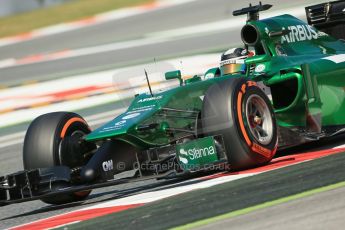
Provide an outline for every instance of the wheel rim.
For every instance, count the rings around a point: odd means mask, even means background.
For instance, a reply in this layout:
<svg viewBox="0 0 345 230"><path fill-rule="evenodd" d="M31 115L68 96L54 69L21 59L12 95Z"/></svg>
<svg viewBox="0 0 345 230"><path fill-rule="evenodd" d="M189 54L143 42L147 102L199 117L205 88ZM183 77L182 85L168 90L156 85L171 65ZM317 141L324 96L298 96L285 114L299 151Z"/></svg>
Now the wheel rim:
<svg viewBox="0 0 345 230"><path fill-rule="evenodd" d="M268 145L271 141L273 137L273 120L269 109L266 103L260 96L256 95L250 95L246 103L246 117L249 129L256 141L263 145Z"/></svg>
<svg viewBox="0 0 345 230"><path fill-rule="evenodd" d="M87 134L81 130L76 130L72 132L70 136L72 137L73 136L77 136L77 135L81 137L85 136ZM61 157L62 155L62 141L60 141L59 144L58 150L59 160L59 164L62 165L63 165ZM66 165L69 166L70 168L70 165Z"/></svg>

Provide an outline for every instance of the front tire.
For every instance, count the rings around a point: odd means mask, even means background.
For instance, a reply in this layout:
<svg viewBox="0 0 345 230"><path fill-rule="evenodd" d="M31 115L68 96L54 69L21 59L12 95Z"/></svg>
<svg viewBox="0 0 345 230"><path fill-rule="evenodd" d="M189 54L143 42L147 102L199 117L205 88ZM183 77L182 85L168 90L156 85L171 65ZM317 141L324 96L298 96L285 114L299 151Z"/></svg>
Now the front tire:
<svg viewBox="0 0 345 230"><path fill-rule="evenodd" d="M83 136L91 132L90 128L82 117L75 113L63 112L56 112L54 113L44 114L35 119L30 125L28 129L24 140L23 157L23 161L24 169L29 170L39 168L46 168L63 165L73 168L85 164L85 160L82 155L82 153L75 153L71 156L69 156L69 148L65 146L62 148L62 140L68 137L80 139ZM43 202L51 204L61 204L84 200L89 195L91 191L84 191L75 193L60 195L54 197L50 197L42 199ZM60 188L69 185L57 185L57 188Z"/></svg>
<svg viewBox="0 0 345 230"><path fill-rule="evenodd" d="M222 134L229 164L232 170L239 170L258 166L267 163L272 159L276 152L278 143L276 121L270 101L255 82L249 81L242 78L233 78L215 84L209 88L205 95L203 104L202 115L202 124L204 136Z"/></svg>

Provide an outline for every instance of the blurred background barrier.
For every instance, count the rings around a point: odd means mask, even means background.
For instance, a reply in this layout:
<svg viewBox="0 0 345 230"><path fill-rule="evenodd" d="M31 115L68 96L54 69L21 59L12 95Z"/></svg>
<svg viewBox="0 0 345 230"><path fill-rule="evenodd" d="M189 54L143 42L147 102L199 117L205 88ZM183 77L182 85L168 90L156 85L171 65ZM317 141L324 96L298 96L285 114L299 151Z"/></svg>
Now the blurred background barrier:
<svg viewBox="0 0 345 230"><path fill-rule="evenodd" d="M29 11L36 9L63 3L64 2L69 1L71 0L1 0L0 3L0 17L7 16L18 13Z"/></svg>

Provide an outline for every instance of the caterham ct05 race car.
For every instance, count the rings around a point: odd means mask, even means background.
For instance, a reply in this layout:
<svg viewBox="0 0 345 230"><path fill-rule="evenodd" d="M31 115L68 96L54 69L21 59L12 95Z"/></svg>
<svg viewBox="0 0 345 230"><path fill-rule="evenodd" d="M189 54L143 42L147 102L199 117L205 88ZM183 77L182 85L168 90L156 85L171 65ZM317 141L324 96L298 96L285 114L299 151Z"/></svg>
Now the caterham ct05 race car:
<svg viewBox="0 0 345 230"><path fill-rule="evenodd" d="M202 76L196 76L186 80L182 79L180 70L166 73L166 80L178 79L181 86L162 92L136 95L127 111L92 132L85 120L75 113L63 112L56 112L43 115L35 119L28 128L25 138L23 150L24 171L0 177L0 204L4 205L38 199L51 204L61 204L85 199L93 188L101 187L154 178L173 178L211 169L236 170L259 166L270 162L278 148L290 147L336 135L345 131L345 45L344 40L345 0L306 7L308 23L287 14L260 20L259 11L268 10L272 6L261 4L244 8L233 12L234 16L247 15L247 22L240 32L244 46L239 55L226 59L228 52L224 54L221 66L210 69Z"/></svg>

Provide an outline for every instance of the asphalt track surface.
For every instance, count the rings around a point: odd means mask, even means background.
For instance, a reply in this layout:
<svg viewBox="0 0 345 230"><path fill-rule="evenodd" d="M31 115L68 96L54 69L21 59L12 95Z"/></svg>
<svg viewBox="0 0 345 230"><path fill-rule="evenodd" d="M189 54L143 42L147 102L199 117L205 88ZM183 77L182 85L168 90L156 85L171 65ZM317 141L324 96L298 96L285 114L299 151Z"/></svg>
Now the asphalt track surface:
<svg viewBox="0 0 345 230"><path fill-rule="evenodd" d="M249 1L209 0L199 0L194 2L188 3L174 7L102 24L60 34L45 37L3 47L0 47L0 60L11 58L17 58L26 57L32 55L93 46L108 44L116 42L143 38L148 34L159 31L172 29L232 18L231 11L248 5ZM137 47L128 48L60 60L34 64L18 66L1 69L1 84L8 85L25 81L50 79L74 73L85 72L136 63L149 62L155 58L159 60L166 57L175 56L173 57L194 53L198 53L214 49L223 50L232 45L238 45L241 43L240 34L240 27L218 32L198 34L186 37L179 37L154 44L141 45ZM272 0L264 2L275 5L274 10L287 8L316 1L309 0L301 2L297 1Z"/></svg>
<svg viewBox="0 0 345 230"><path fill-rule="evenodd" d="M234 9L245 7L251 2L257 2L248 0L239 1L219 0L200 0L157 11L113 21L68 32L54 35L4 47L0 49L0 59L15 57L16 58L33 54L57 51L62 50L67 48L72 49L93 46L127 40L130 39L143 37L145 34L183 27L231 18L231 14ZM275 5L275 8L282 8L291 7L291 5L298 5L296 0L295 3L281 0L268 0L263 3ZM233 41L227 40L231 43ZM308 1L304 1L306 4Z"/></svg>
<svg viewBox="0 0 345 230"><path fill-rule="evenodd" d="M313 189L345 181L345 153L340 153L335 155L305 163L292 166L223 184L207 189L198 190L142 206L138 208L132 209L76 224L69 227L68 229L93 229L97 228L106 229L166 229L186 224L195 221L246 208ZM310 208L310 212L302 213L299 216L301 225L296 229L306 229L302 227L309 222L316 230L318 226L318 222L314 223L313 220L322 214L328 222L323 222L324 229L341 229L344 223L343 214L345 209L345 205L340 203L345 197L340 191L335 195L339 195L339 203L335 202L335 197L328 202L324 200L311 202L305 208ZM294 209L294 204L288 203L289 208L285 209L284 203L280 213L265 215L261 214L262 219L258 219L258 224L256 227L256 222L243 221L238 223L234 220L234 225L223 225L223 229L247 229L242 227L244 223L255 229L260 229L265 226L277 223L277 225L272 225L270 229L295 229L297 223L291 222L287 222L289 218L293 219L296 213L290 211ZM217 229L218 225L212 226L204 229ZM280 214L280 219L274 219L274 218ZM332 212L338 213L332 217ZM337 221L338 225L330 220ZM268 212L265 208L262 212ZM280 207L271 207L278 209ZM253 213L254 217L257 213ZM322 193L320 198L323 198ZM301 202L306 202L305 199ZM321 212L331 210L328 212Z"/></svg>
<svg viewBox="0 0 345 230"><path fill-rule="evenodd" d="M305 163L280 169L274 171L228 183L210 188L166 199L138 208L95 220L73 227L93 229L97 226L106 229L137 229L138 225L144 229L165 229L201 219L210 217L275 199L312 189L336 183L345 180L345 152L335 155ZM155 191L176 186L174 181L159 181L152 180L138 183L116 186L94 190L87 202L55 206L45 204L40 201L33 201L25 203L11 205L0 208L0 229L6 228L79 209L102 202L150 191ZM1 164L1 173L17 171L22 168L21 157L22 144L1 150L0 160ZM328 142L315 143L287 151L282 151L278 156L291 153L312 151L318 149L327 149L344 143L344 135ZM116 219L115 223L107 226L108 221ZM149 221L142 217L152 216ZM132 225L134 219L136 224ZM308 221L309 216L305 216ZM341 213L345 212L342 208ZM323 208L318 206L314 208Z"/></svg>
<svg viewBox="0 0 345 230"><path fill-rule="evenodd" d="M184 195L180 198L183 202L179 202L175 204L183 204L187 196L189 202L199 202L200 206L192 206L195 210L178 208L178 213L162 212L170 200L166 200L149 205L136 210L131 210L115 215L120 215L122 223L128 223L127 214L139 215L145 212L156 212L157 206L161 206L161 218L152 218L150 228L164 228L163 219L170 226L174 226L201 218L227 212L244 204L252 204L275 198L304 190L337 182L345 179L344 154L337 155L268 173L259 176L222 185L202 192L210 194L210 199L219 200L217 208L215 208L217 203L200 202L202 195L196 192ZM115 42L139 37L149 32L153 32L206 22L227 19L232 9L244 7L249 1L235 2L227 0L200 1L195 2L151 13L70 32L38 39L0 48L0 59L11 57L23 57L34 54L52 52L67 48L72 49ZM189 52L197 52L203 50L224 48L240 42L239 27L235 32L228 31L180 39L163 43L99 54L36 64L0 69L0 84L8 84L30 80L42 80L77 71L89 71L90 66L94 68L105 68L112 64L122 65L129 62L151 60L155 57L174 55L175 56ZM58 206L52 206L36 201L12 205L0 208L0 228L2 229L74 210L103 201L114 198L117 193L119 197L171 186L170 182L149 181L128 185L117 186L96 190L85 203L81 203ZM22 169L22 144L19 144L0 149L0 173L5 174ZM24 131L28 124L24 124L0 131L0 135L9 134L13 131ZM82 111L86 114L92 114L107 110L114 109L110 105ZM232 187L238 195L246 191L243 196L233 199L226 195ZM280 1L266 1L282 7L288 7L292 2ZM253 197L249 196L253 190L260 195ZM228 205L223 204L222 201L235 202ZM161 221L162 225L158 225L155 221ZM175 215L182 218L171 218ZM176 220L172 224L171 219ZM120 222L119 228L123 226ZM255 185L259 187L249 187Z"/></svg>
<svg viewBox="0 0 345 230"><path fill-rule="evenodd" d="M280 230L301 229L307 230L340 229L345 224L344 215L343 217L345 206L345 187L336 189L311 196L281 204L251 213L240 216L215 223L196 228L199 230L216 229L221 230L229 229L229 225L233 230L240 229L252 230L257 229L266 229L270 230L277 229L278 225Z"/></svg>

